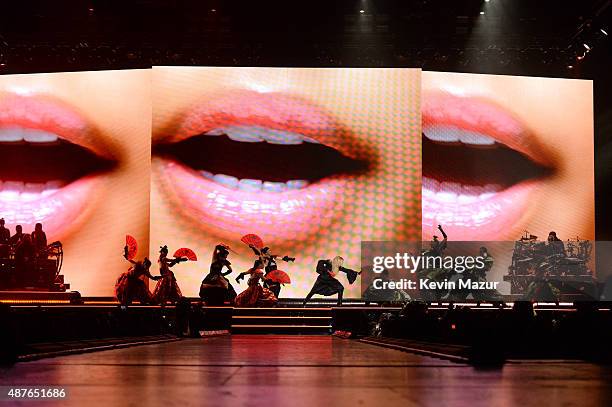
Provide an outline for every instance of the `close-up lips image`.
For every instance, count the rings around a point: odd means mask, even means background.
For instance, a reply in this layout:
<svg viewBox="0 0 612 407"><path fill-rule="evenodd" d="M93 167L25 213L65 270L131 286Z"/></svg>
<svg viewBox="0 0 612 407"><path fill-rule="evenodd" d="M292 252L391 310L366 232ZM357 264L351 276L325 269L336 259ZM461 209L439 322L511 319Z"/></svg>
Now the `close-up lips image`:
<svg viewBox="0 0 612 407"><path fill-rule="evenodd" d="M168 196L181 204L180 210L197 223L223 237L230 238L249 230L260 234L269 241L306 238L331 221L330 215L342 204L342 185L348 178L368 171L368 161L350 154L350 138L340 137L333 120L327 113L306 101L289 95L246 91L235 91L208 98L206 102L194 105L168 135L157 139L154 148L154 167L163 168Z"/></svg>
<svg viewBox="0 0 612 407"><path fill-rule="evenodd" d="M450 238L457 240L493 240L503 238L516 227L528 212L528 207L539 184L555 172L555 162L530 131L507 110L488 100L474 97L454 95L442 92L432 92L423 94L422 111L423 185L422 189L423 239L430 239L438 224L442 224Z"/></svg>
<svg viewBox="0 0 612 407"><path fill-rule="evenodd" d="M87 211L97 180L97 175L109 170L115 165L116 161L105 146L94 137L94 129L82 116L65 104L44 96L25 96L9 94L0 96L0 144L1 148L0 171L0 213L10 227L20 224L27 231L33 230L35 223L42 222L49 236L57 240L74 226Z"/></svg>

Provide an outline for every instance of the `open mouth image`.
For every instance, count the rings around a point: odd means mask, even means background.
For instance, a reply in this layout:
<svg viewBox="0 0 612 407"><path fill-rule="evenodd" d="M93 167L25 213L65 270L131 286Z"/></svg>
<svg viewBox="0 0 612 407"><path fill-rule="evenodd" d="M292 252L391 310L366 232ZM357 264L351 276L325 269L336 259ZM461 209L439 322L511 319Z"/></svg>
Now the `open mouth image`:
<svg viewBox="0 0 612 407"><path fill-rule="evenodd" d="M496 239L515 226L525 214L530 201L533 189L555 171L555 164L544 148L539 145L523 124L502 108L487 100L436 92L423 94L422 116L423 126L423 234L425 239L430 238L437 225L442 224L453 239Z"/></svg>
<svg viewBox="0 0 612 407"><path fill-rule="evenodd" d="M232 266L234 270L247 270L253 266L252 251L240 238L246 234L256 234L276 253L296 257L296 261L278 266L291 276L292 283L283 288L285 295L303 296L311 289L312 265L328 253L342 253L345 258L359 259L362 240L419 239L421 234L421 179L420 71L411 69L367 69L180 67L154 67L153 72L153 126L151 171L151 241L153 245L184 245L205 254L221 242L233 250ZM202 273L195 265L186 264L194 269L180 283L199 287ZM355 296L360 287L352 286Z"/></svg>
<svg viewBox="0 0 612 407"><path fill-rule="evenodd" d="M0 213L9 225L21 224L25 230L33 230L35 223L41 222L53 238L58 238L79 220L86 209L89 196L96 183L96 175L112 169L116 162L102 144L92 137L93 130L89 124L71 108L53 100L42 97L25 97L10 94L0 97L0 149L2 157L0 161Z"/></svg>
<svg viewBox="0 0 612 407"><path fill-rule="evenodd" d="M346 179L367 172L369 163L364 160L350 157L345 146L350 141L338 136L332 120L325 112L302 100L282 94L240 91L230 93L222 97L212 97L213 102L196 105L186 116L174 135L162 139L154 148L158 165L164 166L173 192L187 208L187 212L196 217L198 222L214 227L232 237L247 230L255 230L271 241L304 238L329 221L332 209L337 207L341 198L341 188Z"/></svg>

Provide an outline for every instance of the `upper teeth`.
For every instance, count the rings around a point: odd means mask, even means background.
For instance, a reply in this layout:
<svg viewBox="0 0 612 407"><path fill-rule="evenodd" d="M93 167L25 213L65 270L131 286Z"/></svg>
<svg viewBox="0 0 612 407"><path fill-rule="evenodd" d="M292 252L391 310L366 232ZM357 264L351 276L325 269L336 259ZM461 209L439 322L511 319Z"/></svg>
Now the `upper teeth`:
<svg viewBox="0 0 612 407"><path fill-rule="evenodd" d="M285 182L276 182L264 181L256 179L241 179L225 174L213 174L207 171L200 171L201 175L218 183L232 189L236 189L244 191L255 192L263 191L268 192L283 192L289 190L301 189L308 185L308 181L304 180L292 180Z"/></svg>
<svg viewBox="0 0 612 407"><path fill-rule="evenodd" d="M4 127L0 129L0 143L5 142L19 142L24 141L30 143L50 143L57 142L59 138L56 134L40 130L28 129L16 127Z"/></svg>
<svg viewBox="0 0 612 407"><path fill-rule="evenodd" d="M30 201L37 200L43 197L49 196L65 185L63 181L51 181L44 183L26 183L18 181L0 181L0 201Z"/></svg>
<svg viewBox="0 0 612 407"><path fill-rule="evenodd" d="M423 133L427 138L433 141L440 142L453 143L460 142L464 144L484 146L490 146L496 143L495 139L492 138L477 132L472 132L460 129L453 126L443 126L435 125L424 128Z"/></svg>
<svg viewBox="0 0 612 407"><path fill-rule="evenodd" d="M215 136L224 134L234 141L247 142L266 142L272 144L295 145L303 143L301 142L318 143L317 141L301 134L287 131L266 128L258 126L231 126L223 128L216 128L208 131L203 135L208 135Z"/></svg>

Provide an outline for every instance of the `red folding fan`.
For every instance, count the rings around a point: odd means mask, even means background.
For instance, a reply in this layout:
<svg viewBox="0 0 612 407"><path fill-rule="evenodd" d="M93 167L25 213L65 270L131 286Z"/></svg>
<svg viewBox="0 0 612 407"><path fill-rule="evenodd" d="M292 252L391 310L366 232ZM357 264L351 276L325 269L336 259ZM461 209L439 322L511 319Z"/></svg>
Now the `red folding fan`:
<svg viewBox="0 0 612 407"><path fill-rule="evenodd" d="M176 258L186 258L191 261L197 261L197 257L195 253L195 252L188 248L180 248L175 251L175 252L173 256Z"/></svg>
<svg viewBox="0 0 612 407"><path fill-rule="evenodd" d="M135 257L137 253L137 243L136 239L132 236L130 235L126 235L126 246L128 247L127 256L128 260L133 260Z"/></svg>
<svg viewBox="0 0 612 407"><path fill-rule="evenodd" d="M248 245L252 245L261 250L264 246L263 240L257 235L253 234L246 234L248 235L244 235L241 239L242 242Z"/></svg>

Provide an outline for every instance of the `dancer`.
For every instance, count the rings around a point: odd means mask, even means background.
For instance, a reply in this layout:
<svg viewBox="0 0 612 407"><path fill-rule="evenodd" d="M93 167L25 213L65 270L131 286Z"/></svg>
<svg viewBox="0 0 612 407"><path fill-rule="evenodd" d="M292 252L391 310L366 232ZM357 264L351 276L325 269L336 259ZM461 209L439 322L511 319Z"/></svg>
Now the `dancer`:
<svg viewBox="0 0 612 407"><path fill-rule="evenodd" d="M243 279L245 275L249 275L248 288L237 296L235 300L235 305L238 307L270 307L277 304L278 300L274 293L267 288L263 287L260 282L264 275L263 264L260 260L256 260L254 267L245 272L240 273L236 280L239 283L241 279Z"/></svg>
<svg viewBox="0 0 612 407"><path fill-rule="evenodd" d="M431 244L431 249L425 254L428 256L442 256L444 251L447 247L447 235L443 229L441 225L438 225L438 230L442 233L443 239L441 242L438 237L439 236L434 235Z"/></svg>
<svg viewBox="0 0 612 407"><path fill-rule="evenodd" d="M133 260L128 258L128 246L124 246L124 257L133 265L117 279L115 286L115 295L121 305L126 306L131 304L135 300L143 304L153 304L153 297L142 277L147 277L154 280L159 280L162 276L152 276L149 271L151 264L150 260L146 256L142 262Z"/></svg>
<svg viewBox="0 0 612 407"><path fill-rule="evenodd" d="M225 276L229 275L232 271L231 264L227 258L229 254L229 246L222 244L218 244L214 250L210 270L202 282L199 294L201 299L205 301L207 305L221 305L225 302L233 303L237 295L233 287ZM227 271L223 272L223 267L227 267Z"/></svg>
<svg viewBox="0 0 612 407"><path fill-rule="evenodd" d="M167 302L176 303L182 296L182 294L176 280L174 274L169 268L188 259L179 257L171 259L167 257L168 253L168 247L165 245L160 248L158 262L160 269L160 273L161 277L156 286L153 293L153 298L155 302L163 305Z"/></svg>
<svg viewBox="0 0 612 407"><path fill-rule="evenodd" d="M344 287L335 277L339 272L343 272L347 274L347 278L350 284L352 284L360 273L353 270L343 267L344 258L337 256L331 260L318 260L316 271L319 274L311 290L303 301L304 307L314 294L319 294L325 296L330 296L338 293L338 305L342 305Z"/></svg>
<svg viewBox="0 0 612 407"><path fill-rule="evenodd" d="M269 275L272 271L278 270L277 263L277 259L281 256L274 254L273 255L268 247L264 247L260 250L254 244L249 244L249 246L258 257L258 261L264 266L265 273L263 279L263 286L273 292L277 299L279 297L281 286L281 282L277 281ZM286 262L294 262L295 258L285 255L280 259Z"/></svg>
<svg viewBox="0 0 612 407"><path fill-rule="evenodd" d="M483 246L479 248L479 257L481 257L484 265L480 268L473 266L461 273L454 273L448 281L457 282L461 280L482 283L487 283L487 274L492 268L494 263L494 259L489 253L487 248ZM464 288L453 288L441 299L451 301L464 301L471 294L473 299L477 301L502 301L502 295L495 289L472 289L470 283Z"/></svg>

